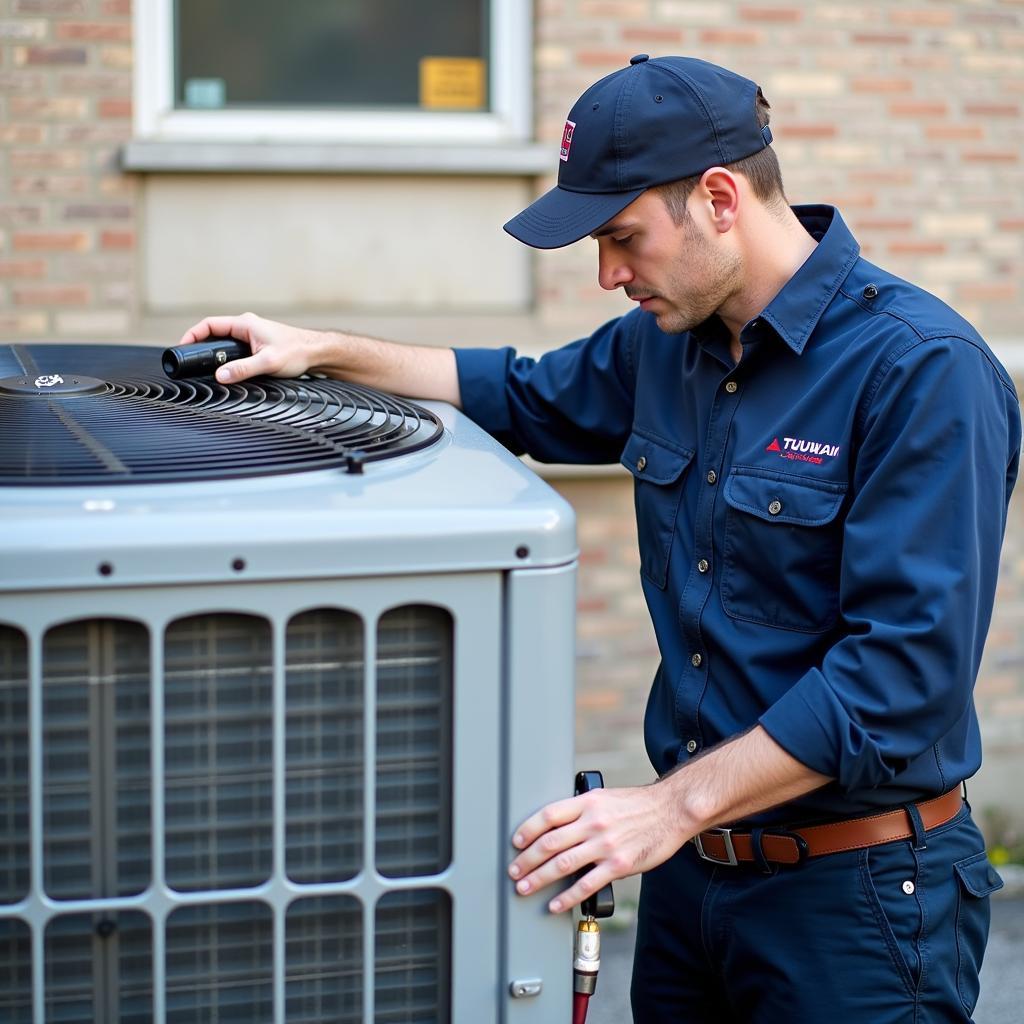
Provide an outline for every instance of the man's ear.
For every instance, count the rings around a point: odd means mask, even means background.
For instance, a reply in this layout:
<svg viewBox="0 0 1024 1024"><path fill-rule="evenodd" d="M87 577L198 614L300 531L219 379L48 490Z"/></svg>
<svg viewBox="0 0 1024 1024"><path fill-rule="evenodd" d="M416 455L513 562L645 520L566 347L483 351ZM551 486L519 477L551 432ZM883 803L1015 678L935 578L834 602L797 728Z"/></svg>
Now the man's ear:
<svg viewBox="0 0 1024 1024"><path fill-rule="evenodd" d="M737 218L740 202L740 191L736 177L724 167L712 167L703 173L697 188L700 198L710 225L718 232L725 233L733 227Z"/></svg>

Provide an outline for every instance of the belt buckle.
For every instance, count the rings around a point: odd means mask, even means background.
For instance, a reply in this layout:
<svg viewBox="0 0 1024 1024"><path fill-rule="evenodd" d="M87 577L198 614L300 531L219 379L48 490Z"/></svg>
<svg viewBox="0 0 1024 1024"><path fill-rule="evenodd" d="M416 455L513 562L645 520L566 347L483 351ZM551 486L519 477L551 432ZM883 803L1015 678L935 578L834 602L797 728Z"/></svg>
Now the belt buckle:
<svg viewBox="0 0 1024 1024"><path fill-rule="evenodd" d="M738 862L731 836L732 830L728 828L716 828L704 829L702 833L722 838L725 847L726 855L725 859L715 857L707 853L704 849L700 832L692 838L700 858L708 862L719 865L737 866Z"/></svg>

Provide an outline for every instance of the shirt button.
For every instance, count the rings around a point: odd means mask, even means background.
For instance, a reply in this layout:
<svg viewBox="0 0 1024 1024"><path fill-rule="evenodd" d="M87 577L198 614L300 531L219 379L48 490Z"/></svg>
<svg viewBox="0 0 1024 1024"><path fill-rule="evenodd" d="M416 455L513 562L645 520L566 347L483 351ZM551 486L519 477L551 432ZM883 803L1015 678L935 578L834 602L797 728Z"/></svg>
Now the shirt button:
<svg viewBox="0 0 1024 1024"><path fill-rule="evenodd" d="M687 742L686 747L687 752L693 754L697 749L698 745L696 740L691 739Z"/></svg>
<svg viewBox="0 0 1024 1024"><path fill-rule="evenodd" d="M701 573L706 573L709 568L709 562L705 559L701 559L697 564L698 571Z"/></svg>
<svg viewBox="0 0 1024 1024"><path fill-rule="evenodd" d="M738 385L735 381L731 380L726 383L725 388L728 393L732 394L736 392L738 388Z"/></svg>
<svg viewBox="0 0 1024 1024"><path fill-rule="evenodd" d="M691 663L695 668L700 666L702 663L702 656L699 652L695 652L691 657Z"/></svg>
<svg viewBox="0 0 1024 1024"><path fill-rule="evenodd" d="M878 296L878 288L873 284L868 284L863 290L863 297L868 300L872 300Z"/></svg>
<svg viewBox="0 0 1024 1024"><path fill-rule="evenodd" d="M717 479L717 475L714 470L710 470L707 475L707 482L712 485L716 483Z"/></svg>
<svg viewBox="0 0 1024 1024"><path fill-rule="evenodd" d="M905 894L910 895L915 892L915 885L913 881L907 880L902 883L902 889Z"/></svg>
<svg viewBox="0 0 1024 1024"><path fill-rule="evenodd" d="M782 509L782 504L777 498L768 505L768 510L771 515L778 515Z"/></svg>
<svg viewBox="0 0 1024 1024"><path fill-rule="evenodd" d="M645 456L640 456L636 463L636 468L638 472L643 472L646 466L647 461Z"/></svg>

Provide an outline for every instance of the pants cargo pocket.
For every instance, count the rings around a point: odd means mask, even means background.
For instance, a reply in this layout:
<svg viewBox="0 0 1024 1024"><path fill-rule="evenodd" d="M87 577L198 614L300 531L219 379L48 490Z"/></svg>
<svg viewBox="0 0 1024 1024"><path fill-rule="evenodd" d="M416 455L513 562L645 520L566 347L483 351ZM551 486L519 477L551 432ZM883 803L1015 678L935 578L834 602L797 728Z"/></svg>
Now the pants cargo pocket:
<svg viewBox="0 0 1024 1024"><path fill-rule="evenodd" d="M979 995L979 973L989 930L991 911L988 897L1003 886L1003 881L988 860L986 853L982 852L954 864L954 870L959 883L956 934L958 960L957 969L957 986L962 1003L968 1013L973 1012Z"/></svg>

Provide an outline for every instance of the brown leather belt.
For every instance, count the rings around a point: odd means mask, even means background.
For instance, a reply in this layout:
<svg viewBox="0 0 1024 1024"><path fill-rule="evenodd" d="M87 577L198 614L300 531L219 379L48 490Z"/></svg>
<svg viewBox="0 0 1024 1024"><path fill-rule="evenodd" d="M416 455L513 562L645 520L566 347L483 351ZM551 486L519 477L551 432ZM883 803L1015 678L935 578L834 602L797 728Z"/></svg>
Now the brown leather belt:
<svg viewBox="0 0 1024 1024"><path fill-rule="evenodd" d="M782 864L798 864L806 858L873 846L912 837L914 833L907 810L900 808L888 812L830 823L789 829L765 828L761 835L761 850L767 862ZM712 863L732 866L742 862L757 862L751 831L737 832L728 828L716 828L703 831L693 838L699 857ZM961 791L957 788L937 797L915 804L925 830L933 829L951 820L963 806Z"/></svg>

